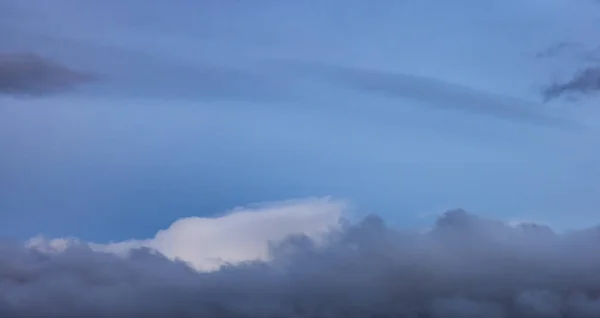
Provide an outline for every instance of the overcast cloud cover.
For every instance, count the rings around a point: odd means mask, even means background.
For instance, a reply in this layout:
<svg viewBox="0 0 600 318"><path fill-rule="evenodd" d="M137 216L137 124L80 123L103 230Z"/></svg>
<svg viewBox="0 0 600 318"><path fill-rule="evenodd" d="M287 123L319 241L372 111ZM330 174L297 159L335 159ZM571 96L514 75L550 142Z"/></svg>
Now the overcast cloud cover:
<svg viewBox="0 0 600 318"><path fill-rule="evenodd" d="M596 1L551 0L365 1L158 1L0 0L0 275L0 317L596 317L600 314L598 270L600 150L598 115L600 7Z"/></svg>

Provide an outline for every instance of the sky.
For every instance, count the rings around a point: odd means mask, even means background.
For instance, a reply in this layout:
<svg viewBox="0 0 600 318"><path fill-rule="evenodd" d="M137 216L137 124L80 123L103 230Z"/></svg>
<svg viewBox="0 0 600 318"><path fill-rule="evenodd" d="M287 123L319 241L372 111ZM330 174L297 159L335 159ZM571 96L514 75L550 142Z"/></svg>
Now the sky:
<svg viewBox="0 0 600 318"><path fill-rule="evenodd" d="M162 1L150 0L0 0L0 282L0 316L5 317L102 317L219 315L225 317L347 317L349 312L360 314L428 315L432 317L558 317L565 313L583 317L598 317L598 215L600 179L600 110L600 45L595 32L600 26L599 2L590 0L384 0L373 2L353 0Z"/></svg>
<svg viewBox="0 0 600 318"><path fill-rule="evenodd" d="M569 228L600 221L596 213L600 171L594 89L598 89L597 42L593 33L598 23L598 7L593 1L451 1L381 1L374 5L359 1L219 1L79 1L3 0L0 23L1 82L0 117L0 189L0 229L4 236L23 240L39 234L55 237L73 236L98 242L147 238L182 217L209 217L247 204L329 196L352 202L358 214L377 213L391 223L421 228L446 209L457 208L507 220L530 219Z"/></svg>
<svg viewBox="0 0 600 318"><path fill-rule="evenodd" d="M363 211L385 215L387 220L412 227L430 223L422 217L457 207L503 219L524 218L570 226L597 221L599 167L593 90L598 87L594 61L597 42L592 34L599 14L594 2L538 1L459 1L445 4L438 1L382 1L372 6L360 1L308 1L210 2L108 1L102 2L63 0L52 2L3 0L0 49L8 78L19 57L48 76L32 75L22 87L3 89L0 106L2 162L1 166L0 228L6 236L22 239L37 235L74 236L97 241L147 237L181 217L210 216L245 204L311 197L330 196L351 201ZM577 75L587 67L587 77Z"/></svg>

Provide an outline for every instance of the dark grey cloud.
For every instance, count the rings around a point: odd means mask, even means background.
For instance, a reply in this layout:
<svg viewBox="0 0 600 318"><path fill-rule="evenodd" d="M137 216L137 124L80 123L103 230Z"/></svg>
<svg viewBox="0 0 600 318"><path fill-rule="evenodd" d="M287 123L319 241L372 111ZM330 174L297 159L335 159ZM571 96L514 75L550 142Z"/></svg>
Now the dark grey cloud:
<svg viewBox="0 0 600 318"><path fill-rule="evenodd" d="M477 114L490 116L506 120L542 125L559 126L572 126L573 123L548 113L538 104L521 100L516 98L501 96L434 78L415 75L349 67L308 62L282 61L275 61L281 67L294 69L298 72L310 74L361 93L376 94L393 98L408 99L420 102L429 107L448 110L454 110Z"/></svg>
<svg viewBox="0 0 600 318"><path fill-rule="evenodd" d="M573 75L571 79L563 83L554 84L548 87L543 91L544 99L548 101L555 99L564 95L568 95L573 96L573 94L584 95L589 95L600 92L600 66L592 66L579 71Z"/></svg>
<svg viewBox="0 0 600 318"><path fill-rule="evenodd" d="M126 257L92 251L84 244L74 243L63 252L50 251L9 243L0 246L0 315L7 318L63 317L318 317L596 317L600 316L600 243L600 231L598 227L559 235L546 226L531 224L512 226L497 221L480 218L460 210L445 213L428 232L407 232L388 227L378 216L370 216L357 224L348 223L330 233L325 244L319 244L303 236L294 236L271 248L272 261L226 266L215 272L198 273L180 262L173 262L150 250L135 250Z"/></svg>
<svg viewBox="0 0 600 318"><path fill-rule="evenodd" d="M77 86L93 80L95 77L90 74L76 71L57 63L32 53L0 53L0 94L36 96L71 90Z"/></svg>

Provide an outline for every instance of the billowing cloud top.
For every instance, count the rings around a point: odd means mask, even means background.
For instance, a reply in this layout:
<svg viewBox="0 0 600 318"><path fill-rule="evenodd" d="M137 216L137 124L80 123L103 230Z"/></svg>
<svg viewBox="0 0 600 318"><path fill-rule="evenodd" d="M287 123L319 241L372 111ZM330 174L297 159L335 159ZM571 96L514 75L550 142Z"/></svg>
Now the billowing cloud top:
<svg viewBox="0 0 600 318"><path fill-rule="evenodd" d="M72 70L64 66L34 54L30 53L20 53L16 54L0 53L0 94L19 95L42 95L71 89L78 85L93 80L93 76Z"/></svg>
<svg viewBox="0 0 600 318"><path fill-rule="evenodd" d="M28 247L5 243L0 249L0 316L5 317L381 317L596 317L600 314L600 302L597 298L600 261L597 249L600 238L597 228L566 234L556 234L548 227L534 224L508 225L498 221L482 219L461 210L450 211L440 217L433 228L426 232L406 232L388 227L378 216L369 216L358 223L344 223L334 227L324 236L318 233L343 212L344 206L328 199L280 204L252 211L241 210L217 219L180 221L154 239L168 244L156 244L156 248L165 252L174 251L183 259L198 262L192 246L197 246L196 253L214 257L220 254L238 261L247 258L247 262L237 262L212 271L196 271L184 263L166 258L152 248L133 249L121 254L98 251L98 247L72 241L59 246L38 241ZM291 235L272 244L267 259L256 247L270 238L280 238L285 231ZM282 226L277 230L271 230L277 224Z"/></svg>
<svg viewBox="0 0 600 318"><path fill-rule="evenodd" d="M265 260L269 259L267 242L279 242L285 239L288 235L303 233L315 239L337 226L345 207L344 203L325 198L321 199L281 202L235 210L231 213L219 218L206 218L194 217L181 219L172 224L168 229L159 231L153 239L147 240L134 240L105 245L93 244L92 248L96 250L123 253L135 248L146 247L157 251L172 259L183 259L196 269L204 271L218 269L221 265L229 263L237 263L249 260ZM61 240L55 241L52 245L60 244Z"/></svg>

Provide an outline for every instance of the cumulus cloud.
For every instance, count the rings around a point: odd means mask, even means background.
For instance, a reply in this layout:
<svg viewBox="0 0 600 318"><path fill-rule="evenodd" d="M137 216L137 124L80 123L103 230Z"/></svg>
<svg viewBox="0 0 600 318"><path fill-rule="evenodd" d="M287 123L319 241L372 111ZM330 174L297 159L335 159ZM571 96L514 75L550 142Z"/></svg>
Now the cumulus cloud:
<svg viewBox="0 0 600 318"><path fill-rule="evenodd" d="M589 95L600 91L600 67L596 66L586 68L574 74L574 76L569 80L563 83L554 84L546 88L543 93L546 101L554 99L567 94L572 95L572 94Z"/></svg>
<svg viewBox="0 0 600 318"><path fill-rule="evenodd" d="M262 252L245 254L236 259L248 258L247 262L227 265L213 271L196 271L183 262L166 257L151 247L135 248L124 254L96 250L88 244L69 240L52 246L41 241L28 246L7 243L0 246L0 316L5 317L596 317L600 314L600 231L597 227L564 234L555 233L549 227L530 223L514 225L478 217L461 210L450 211L439 217L431 230L415 232L392 228L374 214L358 222L342 222L324 234L292 234L307 229L323 229L344 207L333 201L323 200L309 203L279 205L253 211L241 211L213 220L187 224L201 231L223 231L223 234L202 236L187 234L176 244L196 245L199 252L212 250L201 246L213 244L221 250L233 247L234 253L241 252L237 246L225 244L214 238L235 237L237 241L244 237L277 238L284 232L290 232L288 237L270 245L268 258ZM286 224L280 232L269 229L278 224ZM291 213L290 221L282 222L283 214ZM295 223L318 224L294 227Z"/></svg>
<svg viewBox="0 0 600 318"><path fill-rule="evenodd" d="M43 95L72 89L79 85L93 80L93 76L81 72L75 71L57 63L37 55L30 53L0 53L0 94L34 96Z"/></svg>

